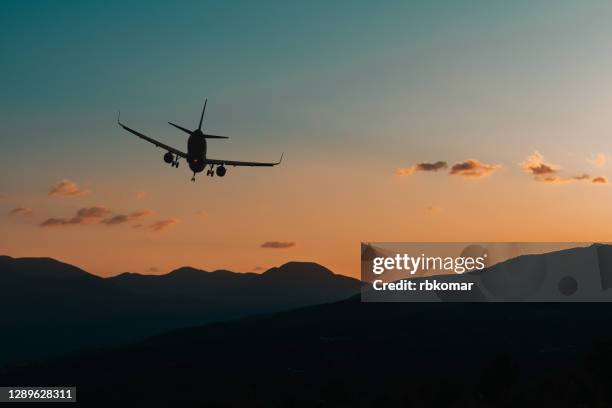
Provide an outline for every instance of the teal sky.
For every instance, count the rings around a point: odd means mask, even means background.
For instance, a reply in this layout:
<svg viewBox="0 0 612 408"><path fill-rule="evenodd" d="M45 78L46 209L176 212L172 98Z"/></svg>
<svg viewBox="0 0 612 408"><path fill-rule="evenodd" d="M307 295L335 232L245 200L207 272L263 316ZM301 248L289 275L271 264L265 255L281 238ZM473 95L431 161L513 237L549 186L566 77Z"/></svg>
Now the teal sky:
<svg viewBox="0 0 612 408"><path fill-rule="evenodd" d="M51 184L67 177L100 193L96 200L141 189L158 195L150 204L157 212L180 213L188 207L168 203L168 196L185 199L218 215L219 226L230 222L220 201L247 198L263 208L272 202L271 196L289 191L293 198L280 199L284 212L309 210L298 205L299 192L288 187L298 184L305 194L327 197L337 189L326 184L350 185L338 205L359 201L358 185L369 186L392 177L394 169L421 161L477 159L502 165L501 177L531 182L516 166L536 149L569 172L592 172L585 159L595 153L612 153L612 3L605 1L432 1L272 2L264 1L120 2L39 1L35 2L3 2L0 17L0 123L2 142L0 193L12 198L2 210L18 205L35 206L37 194L45 194ZM184 166L177 171L163 166L160 151L119 130L115 122L118 109L125 123L178 148L184 148L184 135L167 125L168 120L194 128L205 96L209 101L205 127L212 133L232 136L230 140L210 143L209 156L228 159L268 161L286 152L286 166L266 173L244 169L231 170L222 187L201 176L196 194ZM448 205L448 198L461 188L440 181L439 191L430 186L417 205ZM390 236L366 229L352 231L356 245L361 240L391 240ZM53 202L45 206L49 214L70 208ZM291 224L288 218L276 219L271 216L261 222ZM393 196L397 187L383 185L380 193ZM337 207L314 207L329 217ZM299 256L312 258L317 246L313 246ZM348 239L341 248L350 258ZM27 228L10 222L9 228ZM239 245L228 236L225 243ZM331 177L320 177L329 168Z"/></svg>

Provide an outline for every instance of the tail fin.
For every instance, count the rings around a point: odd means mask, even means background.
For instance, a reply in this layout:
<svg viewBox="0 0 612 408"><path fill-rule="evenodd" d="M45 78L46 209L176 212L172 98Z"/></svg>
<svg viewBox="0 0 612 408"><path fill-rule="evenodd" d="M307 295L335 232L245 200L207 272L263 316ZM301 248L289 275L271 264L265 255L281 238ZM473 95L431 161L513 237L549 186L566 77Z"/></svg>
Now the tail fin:
<svg viewBox="0 0 612 408"><path fill-rule="evenodd" d="M198 129L201 130L202 128L203 120L206 108L207 103L207 99L206 97L205 101L201 116Z"/></svg>

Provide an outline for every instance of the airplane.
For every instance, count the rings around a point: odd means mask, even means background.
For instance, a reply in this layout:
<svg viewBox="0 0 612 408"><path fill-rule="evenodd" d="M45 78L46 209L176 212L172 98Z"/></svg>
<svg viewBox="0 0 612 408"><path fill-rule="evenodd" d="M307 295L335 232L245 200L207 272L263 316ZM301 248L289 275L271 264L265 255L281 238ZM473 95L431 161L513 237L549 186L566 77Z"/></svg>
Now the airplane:
<svg viewBox="0 0 612 408"><path fill-rule="evenodd" d="M173 126L189 135L187 142L187 154L181 151L158 141L126 126L120 120L120 111L118 116L117 123L125 130L167 151L163 157L164 162L168 163L173 167L178 168L180 158L184 158L187 162L193 174L191 181L194 182L196 174L202 172L208 165L207 175L213 177L215 174L220 177L224 177L226 173L226 166L272 167L281 163L283 157L282 153L278 162L255 162L213 159L207 157L207 144L206 139L228 139L228 137L204 133L202 130L202 125L207 103L206 98L201 115L198 128L195 130L190 130L171 122L167 122Z"/></svg>

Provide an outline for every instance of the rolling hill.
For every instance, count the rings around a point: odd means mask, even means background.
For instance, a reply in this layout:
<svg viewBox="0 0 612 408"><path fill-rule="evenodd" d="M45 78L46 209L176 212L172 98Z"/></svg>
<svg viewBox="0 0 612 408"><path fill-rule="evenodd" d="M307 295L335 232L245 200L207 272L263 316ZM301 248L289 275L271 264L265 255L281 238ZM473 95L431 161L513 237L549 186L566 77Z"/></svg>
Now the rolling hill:
<svg viewBox="0 0 612 408"><path fill-rule="evenodd" d="M48 258L13 258L3 255L0 259L0 306L4 312L0 316L0 328L3 334L0 344L0 361L12 361L37 358L85 347L103 346L135 341L167 330L262 313L269 313L301 306L330 302L346 298L359 292L360 282L354 279L335 274L318 264L292 262L259 274L246 274L223 271L208 272L185 267L160 276L151 276L126 273L110 278L101 278L76 267Z"/></svg>

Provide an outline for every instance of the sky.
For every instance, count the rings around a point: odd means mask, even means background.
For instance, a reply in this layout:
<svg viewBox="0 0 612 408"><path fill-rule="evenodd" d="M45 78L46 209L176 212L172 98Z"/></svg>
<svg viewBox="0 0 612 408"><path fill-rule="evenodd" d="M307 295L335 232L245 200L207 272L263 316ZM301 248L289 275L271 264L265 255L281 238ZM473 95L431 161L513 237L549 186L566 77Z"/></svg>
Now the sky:
<svg viewBox="0 0 612 408"><path fill-rule="evenodd" d="M483 1L273 2L226 1L211 2L78 2L74 1L4 2L0 16L0 140L0 255L53 257L106 277L122 272L165 273L184 264L208 270L260 271L292 260L315 261L345 275L359 276L360 242L425 241L612 241L611 185L612 123L612 3L605 1L556 1ZM194 184L184 162L175 170L162 161L163 152L117 127L117 111L127 125L184 151L186 136L166 123L170 121L195 129L204 99L208 98L204 130L231 138L209 141L209 157L236 160L274 161L284 152L283 164L274 168L229 168L224 179L200 176Z"/></svg>

